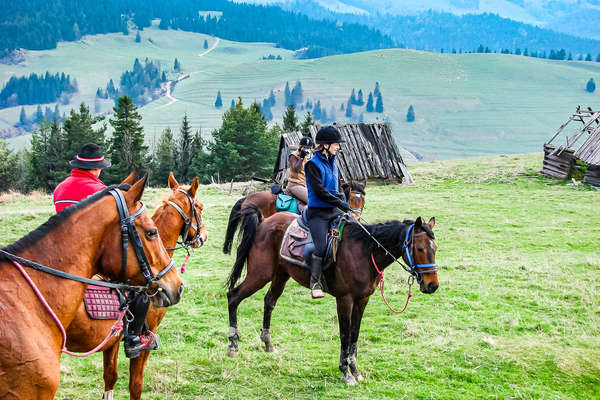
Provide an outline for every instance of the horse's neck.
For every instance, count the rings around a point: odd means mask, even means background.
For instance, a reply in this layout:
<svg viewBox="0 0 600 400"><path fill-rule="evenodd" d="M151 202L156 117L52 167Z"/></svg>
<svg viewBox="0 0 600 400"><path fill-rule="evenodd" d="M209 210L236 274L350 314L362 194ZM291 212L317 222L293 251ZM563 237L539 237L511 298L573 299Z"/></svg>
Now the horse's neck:
<svg viewBox="0 0 600 400"><path fill-rule="evenodd" d="M178 238L184 222L181 216L177 212L175 224L168 221L172 218L175 219L175 216L170 216L166 205L164 205L156 211L152 217L158 231L161 239L165 248L171 249L176 247ZM174 250L167 250L170 257L172 257Z"/></svg>
<svg viewBox="0 0 600 400"><path fill-rule="evenodd" d="M117 221L116 212L100 212L101 208L97 207L88 207L74 213L69 219L64 221L50 233L23 251L16 253L21 257L55 269L86 278L90 278L98 272L98 263L102 238L109 224ZM64 326L70 324L84 296L86 285L72 280L61 278L26 267L24 268ZM107 198L98 200L98 202L106 201ZM30 288L25 289L31 293Z"/></svg>
<svg viewBox="0 0 600 400"><path fill-rule="evenodd" d="M377 264L377 267L382 271L392 264L395 261L394 258L400 260L398 261L403 261L402 256L403 256L402 251L403 248L401 244L393 247L391 246L386 247L386 250L379 247L372 253L374 259ZM403 243L407 227L403 225L400 236ZM393 255L391 257L386 251L387 250ZM369 259L371 256L369 254ZM368 261L372 262L371 260Z"/></svg>

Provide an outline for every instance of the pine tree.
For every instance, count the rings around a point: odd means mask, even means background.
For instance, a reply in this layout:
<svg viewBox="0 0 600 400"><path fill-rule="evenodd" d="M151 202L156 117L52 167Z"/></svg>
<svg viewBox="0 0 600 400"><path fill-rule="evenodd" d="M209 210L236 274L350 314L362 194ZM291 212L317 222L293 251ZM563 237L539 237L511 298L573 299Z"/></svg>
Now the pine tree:
<svg viewBox="0 0 600 400"><path fill-rule="evenodd" d="M355 90L353 87L349 100L350 104L355 105L357 105L357 100Z"/></svg>
<svg viewBox="0 0 600 400"><path fill-rule="evenodd" d="M301 127L303 135L308 136L309 136L310 132L309 131L309 127L314 124L313 115L312 117L312 113L310 110L305 113L305 117L303 122L302 123Z"/></svg>
<svg viewBox="0 0 600 400"><path fill-rule="evenodd" d="M597 56L595 61L598 62L600 62L600 52Z"/></svg>
<svg viewBox="0 0 600 400"><path fill-rule="evenodd" d="M117 91L114 85L114 83L112 79L111 78L109 82L107 85L106 92L108 97L113 98L114 98L117 93Z"/></svg>
<svg viewBox="0 0 600 400"><path fill-rule="evenodd" d="M175 154L176 154L175 164L177 173L176 175L184 182L191 182L190 169L192 158L191 147L193 138L192 135L192 130L186 113L183 118L180 129L180 133L177 141Z"/></svg>
<svg viewBox="0 0 600 400"><path fill-rule="evenodd" d="M351 96L347 103L346 107L345 116L348 118L352 118L353 111L352 108L352 96Z"/></svg>
<svg viewBox="0 0 600 400"><path fill-rule="evenodd" d="M232 99L230 108L234 108L235 107L235 103L234 99Z"/></svg>
<svg viewBox="0 0 600 400"><path fill-rule="evenodd" d="M23 106L20 113L18 126L22 127L26 127L28 124L26 112Z"/></svg>
<svg viewBox="0 0 600 400"><path fill-rule="evenodd" d="M368 98L366 106L366 111L369 112L373 112L374 110L373 99L373 95L370 91Z"/></svg>
<svg viewBox="0 0 600 400"><path fill-rule="evenodd" d="M383 113L384 108L383 104L382 95L380 91L378 95L376 100L375 111L378 113Z"/></svg>
<svg viewBox="0 0 600 400"><path fill-rule="evenodd" d="M287 108L284 114L283 119L283 128L284 132L295 132L298 128L298 121L295 112L295 106L291 103Z"/></svg>
<svg viewBox="0 0 600 400"><path fill-rule="evenodd" d="M5 144L4 140L0 139L0 193L5 192L12 188L14 183L15 174L16 166L16 158Z"/></svg>
<svg viewBox="0 0 600 400"><path fill-rule="evenodd" d="M415 120L415 116L414 109L412 105L410 105L408 109L407 115L406 118L407 122L412 122Z"/></svg>
<svg viewBox="0 0 600 400"><path fill-rule="evenodd" d="M95 125L104 119L100 116L96 117L91 114L89 108L82 102L78 110L74 109L70 111L68 118L65 119L62 127L65 142L62 161L66 164L70 160L78 153L82 146L88 143L95 143L105 150L105 140L106 124L94 129Z"/></svg>
<svg viewBox="0 0 600 400"><path fill-rule="evenodd" d="M221 108L223 104L220 90L219 90L217 94L217 96L214 104L216 108Z"/></svg>
<svg viewBox="0 0 600 400"><path fill-rule="evenodd" d="M572 54L573 53L569 52L567 60L570 61L574 60L573 59Z"/></svg>
<svg viewBox="0 0 600 400"><path fill-rule="evenodd" d="M141 41L141 36L139 30L136 35L135 40L136 43L140 43Z"/></svg>
<svg viewBox="0 0 600 400"><path fill-rule="evenodd" d="M210 156L207 151L207 142L203 139L199 130L195 134L192 143L192 163L190 169L190 176L198 176L201 182L210 182L210 173L207 167L210 163Z"/></svg>
<svg viewBox="0 0 600 400"><path fill-rule="evenodd" d="M270 106L272 107L276 105L276 98L274 93L272 89L270 92L269 98L268 98Z"/></svg>
<svg viewBox="0 0 600 400"><path fill-rule="evenodd" d="M177 58L176 57L174 61L173 70L176 72L180 72L181 70L181 65Z"/></svg>
<svg viewBox="0 0 600 400"><path fill-rule="evenodd" d="M295 85L290 94L292 104L297 105L302 104L303 100L303 91L300 80L299 82L298 80Z"/></svg>
<svg viewBox="0 0 600 400"><path fill-rule="evenodd" d="M592 57L590 53L588 53L585 59L585 61L592 61Z"/></svg>
<svg viewBox="0 0 600 400"><path fill-rule="evenodd" d="M204 49L208 49L208 43L206 39L204 41L204 46L203 44Z"/></svg>
<svg viewBox="0 0 600 400"><path fill-rule="evenodd" d="M154 154L152 165L152 172L150 182L152 186L163 187L167 184L170 171L175 171L175 145L172 132L170 128L165 128L160 137L159 142Z"/></svg>
<svg viewBox="0 0 600 400"><path fill-rule="evenodd" d="M363 94L362 89L359 89L358 94L357 103L355 103L359 106L363 106L364 104Z"/></svg>
<svg viewBox="0 0 600 400"><path fill-rule="evenodd" d="M167 81L166 75L164 71L163 71L161 75L161 82L163 82L163 83Z"/></svg>
<svg viewBox="0 0 600 400"><path fill-rule="evenodd" d="M284 91L284 101L285 107L288 107L291 103L291 94L288 81L286 83Z"/></svg>
<svg viewBox="0 0 600 400"><path fill-rule="evenodd" d="M34 122L39 124L40 123L41 123L44 117L42 110L40 105L38 105L36 111L34 115Z"/></svg>
<svg viewBox="0 0 600 400"><path fill-rule="evenodd" d="M592 93L595 91L596 87L595 83L593 79L594 78L590 78L586 85L586 91Z"/></svg>
<svg viewBox="0 0 600 400"><path fill-rule="evenodd" d="M112 165L107 172L109 183L115 183L122 181L130 172L135 171L138 176L144 173L146 169L144 159L148 149L144 144L144 135L140 116L130 97L126 96L120 96L117 107L113 108L114 117L109 121L114 130L110 143L110 155Z"/></svg>
<svg viewBox="0 0 600 400"><path fill-rule="evenodd" d="M376 98L379 97L380 92L379 83L380 82L376 82L375 88L373 92L373 96Z"/></svg>

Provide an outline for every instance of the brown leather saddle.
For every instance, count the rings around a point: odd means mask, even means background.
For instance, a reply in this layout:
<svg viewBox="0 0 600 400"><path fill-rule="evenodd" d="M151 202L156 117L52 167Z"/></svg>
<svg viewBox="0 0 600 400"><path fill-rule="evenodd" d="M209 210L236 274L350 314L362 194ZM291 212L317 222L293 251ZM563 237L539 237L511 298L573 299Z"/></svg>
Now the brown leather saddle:
<svg viewBox="0 0 600 400"><path fill-rule="evenodd" d="M84 297L84 303L85 309L90 319L111 320L115 320L119 318L120 312L119 308L121 303L119 293L114 289L92 285L88 285Z"/></svg>

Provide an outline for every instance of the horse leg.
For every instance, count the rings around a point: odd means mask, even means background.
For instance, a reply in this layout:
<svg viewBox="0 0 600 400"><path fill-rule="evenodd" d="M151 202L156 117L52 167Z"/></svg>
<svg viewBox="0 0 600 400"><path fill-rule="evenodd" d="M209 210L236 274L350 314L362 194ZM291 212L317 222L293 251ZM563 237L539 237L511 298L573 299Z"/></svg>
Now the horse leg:
<svg viewBox="0 0 600 400"><path fill-rule="evenodd" d="M118 353L120 342L116 341L112 346L107 349L103 351L103 365L104 369L103 373L104 383L105 384L104 389L103 400L113 400L113 390L115 385L118 378L118 373L117 369L118 363Z"/></svg>
<svg viewBox="0 0 600 400"><path fill-rule="evenodd" d="M237 326L237 309L241 301L255 293L267 284L270 279L266 277L260 277L259 280L252 280L248 273L246 279L238 286L228 291L227 295L228 299L229 327L228 338L230 342L227 352L227 355L231 357L236 357L238 352L238 342L240 335Z"/></svg>
<svg viewBox="0 0 600 400"><path fill-rule="evenodd" d="M140 400L143 388L143 383L145 367L149 356L151 352L147 351L141 353L138 357L130 360L130 378L129 382L130 400Z"/></svg>
<svg viewBox="0 0 600 400"><path fill-rule="evenodd" d="M264 298L264 308L263 325L260 337L265 344L265 352L274 352L275 350L271 342L271 330L270 332L271 315L278 299L282 293L289 278L288 274L282 271L278 271L272 281L271 286Z"/></svg>
<svg viewBox="0 0 600 400"><path fill-rule="evenodd" d="M339 369L344 375L343 380L349 385L356 385L356 378L349 372L350 338L351 322L351 317L353 306L353 300L351 296L347 295L345 296L336 298L337 306L337 310L341 344Z"/></svg>
<svg viewBox="0 0 600 400"><path fill-rule="evenodd" d="M362 317L367 304L370 298L366 297L354 302L354 305L351 318L351 332L350 343L349 366L352 374L357 381L362 381L365 379L358 370L356 365L357 361L357 345Z"/></svg>

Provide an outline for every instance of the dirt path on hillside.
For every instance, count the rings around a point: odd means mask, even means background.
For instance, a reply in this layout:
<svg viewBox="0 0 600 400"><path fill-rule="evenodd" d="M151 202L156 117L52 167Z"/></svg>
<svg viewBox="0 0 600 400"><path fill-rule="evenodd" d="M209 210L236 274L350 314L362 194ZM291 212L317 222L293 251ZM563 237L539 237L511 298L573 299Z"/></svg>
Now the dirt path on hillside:
<svg viewBox="0 0 600 400"><path fill-rule="evenodd" d="M190 74L186 74L178 77L176 80L172 81L168 81L166 84L166 94L165 96L170 100L168 103L158 107L158 109L166 107L178 101L178 99L174 98L171 94L172 89L174 86L174 84L184 79L189 78Z"/></svg>
<svg viewBox="0 0 600 400"><path fill-rule="evenodd" d="M202 53L199 53L198 56L201 57L213 51L218 45L220 41L220 38L216 38L216 39L212 46L208 49Z"/></svg>

